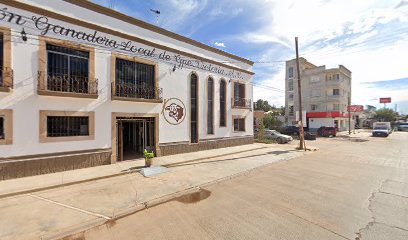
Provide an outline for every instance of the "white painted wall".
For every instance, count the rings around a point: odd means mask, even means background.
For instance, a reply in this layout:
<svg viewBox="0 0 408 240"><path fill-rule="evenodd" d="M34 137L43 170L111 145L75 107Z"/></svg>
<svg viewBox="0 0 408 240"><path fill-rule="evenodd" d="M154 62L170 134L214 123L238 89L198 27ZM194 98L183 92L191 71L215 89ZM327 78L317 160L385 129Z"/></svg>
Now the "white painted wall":
<svg viewBox="0 0 408 240"><path fill-rule="evenodd" d="M322 127L320 126L325 126L334 127L334 119L332 118L309 118L309 129L316 129Z"/></svg>
<svg viewBox="0 0 408 240"><path fill-rule="evenodd" d="M142 103L122 101L111 101L110 82L111 51L99 47L95 48L95 74L98 79L99 95L98 99L89 99L43 96L37 95L38 47L38 39L39 31L30 23L24 26L29 38L25 44L21 39L20 33L23 27L0 20L0 26L10 27L12 31L12 67L14 71L14 88L11 93L0 93L0 109L13 109L13 145L0 145L0 157L5 157L71 151L104 148L111 148L111 112L148 113L161 113L163 103ZM252 110L231 109L231 84L228 77L197 69L182 68L172 72L173 65L156 60L159 64L159 87L163 88L163 99L176 97L183 101L187 108L185 121L178 125L171 125L167 123L161 114L159 120L160 130L159 143L189 141L190 137L189 105L189 77L192 71L197 72L199 79L199 139L206 139L253 135L252 127L253 117ZM95 111L95 140L46 143L39 143L39 110L78 111ZM156 33L150 32L87 10L59 1L32 0L23 2L32 3L38 6L54 10L64 14L121 30L133 35L140 35L145 38L169 46L213 59L225 61L226 57L162 36ZM206 124L206 102L206 79L210 75L215 79L214 109L214 135L207 135ZM219 128L219 82L222 77L227 81L227 127ZM246 117L246 132L233 132L232 115L241 115ZM247 74L243 74L246 85L246 96L252 99L252 77ZM93 31L49 18L50 22L86 32ZM8 7L8 10L25 16L38 15L1 4L0 8ZM243 62L236 65L250 70L251 66ZM118 41L127 40L106 34L102 34ZM59 35L49 34L47 36L58 38L63 38ZM66 40L73 41L73 39L66 36ZM145 48L143 44L134 43ZM157 49L158 54L161 49Z"/></svg>

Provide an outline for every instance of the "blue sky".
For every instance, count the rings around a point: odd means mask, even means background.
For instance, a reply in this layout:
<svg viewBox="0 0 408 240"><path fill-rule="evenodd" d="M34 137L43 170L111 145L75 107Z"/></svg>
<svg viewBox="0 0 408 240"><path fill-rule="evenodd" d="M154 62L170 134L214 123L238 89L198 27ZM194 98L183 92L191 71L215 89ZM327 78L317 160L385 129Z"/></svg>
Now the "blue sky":
<svg viewBox="0 0 408 240"><path fill-rule="evenodd" d="M352 71L352 104L383 106L377 102L380 97L392 97L393 103L388 106L394 108L396 103L399 111L408 114L408 63L406 55L408 51L408 0L367 0L363 1L341 0L213 0L152 0L148 1L134 0L94 0L94 2L113 8L118 11L223 50L249 59L256 62L253 70L256 74L253 79L258 87L254 87L254 100L262 98L277 106L284 105L284 92L275 89L284 90L284 61L295 58L294 41L296 35L299 39L300 55L316 65L326 65L327 69L342 64ZM156 22L156 15L149 10L156 9L161 12L158 24Z"/></svg>

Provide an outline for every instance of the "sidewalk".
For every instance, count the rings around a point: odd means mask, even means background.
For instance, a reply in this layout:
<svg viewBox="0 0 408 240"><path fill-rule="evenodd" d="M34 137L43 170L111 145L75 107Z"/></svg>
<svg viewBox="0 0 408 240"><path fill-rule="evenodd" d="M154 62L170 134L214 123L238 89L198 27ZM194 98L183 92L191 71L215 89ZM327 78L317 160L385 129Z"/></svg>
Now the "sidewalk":
<svg viewBox="0 0 408 240"><path fill-rule="evenodd" d="M337 132L337 137L355 138L367 138L371 136L372 134L372 130L370 129L357 129L355 130L351 130L351 131L350 135L348 131Z"/></svg>
<svg viewBox="0 0 408 240"><path fill-rule="evenodd" d="M169 167L169 172L145 178L138 172L144 165L144 159L122 162L117 164L17 179L0 181L0 207L2 215L0 219L0 239L57 239L96 226L109 222L185 194L197 191L201 187L238 176L271 163L298 157L312 152L296 151L294 142L290 144L278 145L255 144L190 153L155 158L152 165L160 165Z"/></svg>

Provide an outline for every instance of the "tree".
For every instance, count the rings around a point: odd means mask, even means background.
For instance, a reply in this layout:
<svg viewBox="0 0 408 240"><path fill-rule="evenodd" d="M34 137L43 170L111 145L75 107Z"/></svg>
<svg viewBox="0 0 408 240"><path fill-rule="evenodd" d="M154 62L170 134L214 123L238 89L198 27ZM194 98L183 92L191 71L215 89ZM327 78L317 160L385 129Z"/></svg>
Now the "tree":
<svg viewBox="0 0 408 240"><path fill-rule="evenodd" d="M271 113L267 113L269 114L265 114L263 120L263 124L264 124L266 128L270 129L274 128L278 128L282 126L282 122L277 119L277 114Z"/></svg>
<svg viewBox="0 0 408 240"><path fill-rule="evenodd" d="M264 110L262 111L267 112L271 110L273 106L269 105L268 101L260 99L259 99L255 102L254 103L254 110Z"/></svg>
<svg viewBox="0 0 408 240"><path fill-rule="evenodd" d="M391 109L385 108L383 108L376 111L375 114L374 118L379 121L388 122L390 122L395 121L398 116L398 113Z"/></svg>

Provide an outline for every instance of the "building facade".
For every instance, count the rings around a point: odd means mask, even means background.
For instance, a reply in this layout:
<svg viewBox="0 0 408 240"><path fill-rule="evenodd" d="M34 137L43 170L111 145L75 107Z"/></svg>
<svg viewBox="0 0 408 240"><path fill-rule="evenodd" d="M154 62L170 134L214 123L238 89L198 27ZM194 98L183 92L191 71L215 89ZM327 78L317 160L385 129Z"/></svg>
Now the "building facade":
<svg viewBox="0 0 408 240"><path fill-rule="evenodd" d="M154 151L157 156L253 143L252 83L252 61L225 52L85 0L60 0L56 1L36 0L10 1L0 0L0 41L1 57L0 61L2 72L0 79L0 180L112 163L140 157L144 149Z"/></svg>
<svg viewBox="0 0 408 240"><path fill-rule="evenodd" d="M317 66L309 62L304 58L300 58L299 63L301 80L302 110L306 112L306 126L311 130L315 130L322 126L331 126L336 127L340 131L348 130L348 116L347 107L349 104L349 95L351 99L351 71L341 65L337 68L328 69L324 66ZM299 110L298 89L296 59L286 61L285 94L285 120L287 125L295 125L297 120L296 116Z"/></svg>

